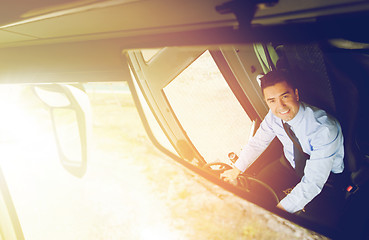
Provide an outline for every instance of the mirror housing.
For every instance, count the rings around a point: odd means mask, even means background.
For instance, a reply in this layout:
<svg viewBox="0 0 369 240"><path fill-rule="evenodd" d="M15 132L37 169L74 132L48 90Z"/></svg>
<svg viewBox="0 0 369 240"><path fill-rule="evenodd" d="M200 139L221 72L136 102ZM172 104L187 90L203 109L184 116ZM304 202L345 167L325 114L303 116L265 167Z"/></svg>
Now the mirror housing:
<svg viewBox="0 0 369 240"><path fill-rule="evenodd" d="M47 107L50 113L55 139L60 160L63 167L70 173L75 176L80 178L83 177L87 169L88 149L88 136L90 135L92 127L91 114L91 106L87 95L84 91L82 85L44 84L34 85L33 88L35 94Z"/></svg>

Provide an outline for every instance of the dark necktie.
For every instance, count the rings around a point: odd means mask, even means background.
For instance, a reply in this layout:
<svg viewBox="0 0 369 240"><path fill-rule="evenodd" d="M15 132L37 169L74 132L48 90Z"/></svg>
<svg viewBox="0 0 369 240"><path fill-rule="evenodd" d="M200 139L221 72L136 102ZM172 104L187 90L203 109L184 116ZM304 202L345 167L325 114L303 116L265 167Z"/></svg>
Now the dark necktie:
<svg viewBox="0 0 369 240"><path fill-rule="evenodd" d="M298 139L295 135L290 126L288 123L283 123L283 120L282 122L283 126L287 134L292 141L293 143L293 150L295 165L295 170L297 174L300 178L302 178L304 174L304 169L306 164L306 160L310 158L310 155L304 153Z"/></svg>

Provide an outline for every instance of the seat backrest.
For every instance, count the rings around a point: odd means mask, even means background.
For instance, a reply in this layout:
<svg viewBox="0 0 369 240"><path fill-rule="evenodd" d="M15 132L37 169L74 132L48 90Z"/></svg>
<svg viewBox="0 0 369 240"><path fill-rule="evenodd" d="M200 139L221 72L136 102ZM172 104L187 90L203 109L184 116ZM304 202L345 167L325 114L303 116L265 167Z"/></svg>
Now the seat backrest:
<svg viewBox="0 0 369 240"><path fill-rule="evenodd" d="M332 85L325 67L323 56L319 50L319 46L316 44L290 44L284 46L284 51L288 64L289 71L293 74L296 81L296 85L299 90L300 99L312 105L323 109L334 116L336 112L336 104L333 92Z"/></svg>
<svg viewBox="0 0 369 240"><path fill-rule="evenodd" d="M342 126L345 144L345 163L350 171L353 183L360 185L369 180L369 143L368 139L369 133L369 124L368 126L369 117L368 104L369 102L367 98L369 91L366 83L369 75L369 56L367 50L355 50L341 49L328 47L324 54L324 58L329 77L334 84L334 92L337 109L337 116Z"/></svg>
<svg viewBox="0 0 369 240"><path fill-rule="evenodd" d="M313 44L288 44L283 46L283 53L286 62L286 66L295 76L299 90L301 100L324 110L338 119L342 127L344 137L345 159L344 157L345 167L345 171L350 173L353 182L358 181L355 179L362 176L353 175L366 165L365 158L358 147L357 140L357 125L359 122L359 110L360 102L358 86L352 79L357 74L347 69L350 65L342 66L343 62L336 61L343 61L344 56L338 56L329 50L326 53L327 47L320 44L315 43Z"/></svg>

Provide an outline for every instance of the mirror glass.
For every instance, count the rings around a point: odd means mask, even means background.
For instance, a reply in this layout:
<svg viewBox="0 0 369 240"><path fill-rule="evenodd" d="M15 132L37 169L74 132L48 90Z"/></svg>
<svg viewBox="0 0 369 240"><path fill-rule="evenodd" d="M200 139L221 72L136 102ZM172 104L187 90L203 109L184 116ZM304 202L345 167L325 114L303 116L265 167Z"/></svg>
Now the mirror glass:
<svg viewBox="0 0 369 240"><path fill-rule="evenodd" d="M56 136L58 140L60 149L63 156L65 162L72 163L81 164L82 158L82 153L81 138L79 132L78 122L77 117L75 110L67 108L56 108L52 110L55 123Z"/></svg>

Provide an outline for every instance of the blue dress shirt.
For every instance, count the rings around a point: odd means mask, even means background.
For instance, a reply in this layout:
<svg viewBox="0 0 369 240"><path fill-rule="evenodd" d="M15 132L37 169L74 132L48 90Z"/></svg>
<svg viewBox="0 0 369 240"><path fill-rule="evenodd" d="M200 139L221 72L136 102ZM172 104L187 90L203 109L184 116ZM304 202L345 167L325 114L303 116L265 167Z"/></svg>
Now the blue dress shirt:
<svg viewBox="0 0 369 240"><path fill-rule="evenodd" d="M287 122L291 127L299 141L304 152L310 155L310 159L307 160L304 171L304 175L300 182L294 188L280 203L287 211L292 213L300 210L315 197L320 193L331 172L336 173L341 173L344 168L343 158L344 156L343 137L340 124L337 120L322 110L301 102L299 108L297 115L291 120ZM255 161L268 146L275 136L281 141L286 159L290 162L291 166L295 167L293 152L293 143L283 128L281 119L277 117L269 110L256 133L242 150L239 158L235 165L239 170L244 171Z"/></svg>

